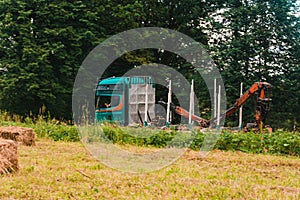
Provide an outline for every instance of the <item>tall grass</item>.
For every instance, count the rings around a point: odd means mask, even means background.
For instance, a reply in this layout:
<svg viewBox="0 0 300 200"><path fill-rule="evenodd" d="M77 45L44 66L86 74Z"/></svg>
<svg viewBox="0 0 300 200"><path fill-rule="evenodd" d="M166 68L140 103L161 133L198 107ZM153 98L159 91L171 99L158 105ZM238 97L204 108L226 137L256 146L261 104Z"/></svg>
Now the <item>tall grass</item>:
<svg viewBox="0 0 300 200"><path fill-rule="evenodd" d="M87 141L91 141L103 136L111 142L119 144L128 144L140 146L149 146L162 148L168 146L183 148L188 147L194 150L199 150L205 138L209 134L194 130L189 133L185 132L180 132L173 130L164 130L145 128L138 128L122 127L115 125L107 124L100 127L103 130L101 135L88 135ZM283 130L278 130L272 133L260 134L252 132L247 133L239 132L234 133L227 131L222 132L214 148L222 150L239 151L250 153L263 153L281 155L293 155L300 156L300 132L287 132ZM17 115L11 115L6 112L0 112L0 126L21 126L33 128L38 137L44 137L49 138L55 141L66 141L73 142L80 141L80 136L76 127L61 121L40 115L35 118L33 117L27 117L23 119Z"/></svg>
<svg viewBox="0 0 300 200"><path fill-rule="evenodd" d="M21 126L33 128L38 137L43 137L52 139L55 141L68 141L72 142L79 141L79 136L76 127L72 125L70 125L65 122L60 121L55 119L51 119L49 114L48 116L39 115L35 117L32 116L23 118L21 116L13 114L10 114L6 112L0 111L0 126Z"/></svg>
<svg viewBox="0 0 300 200"><path fill-rule="evenodd" d="M248 153L257 153L281 155L291 155L300 156L300 132L288 132L281 130L271 133L260 134L255 132L231 132L223 130L218 140L214 147L216 149L230 151L240 151ZM188 132L183 132L172 130L163 130L144 128L137 128L121 127L107 124L101 127L103 132L102 131L101 137L105 136L111 142L119 144L130 144L140 146L150 146L162 148L168 146L183 148L188 147L193 150L200 150L206 136L212 133L205 133L195 130Z"/></svg>

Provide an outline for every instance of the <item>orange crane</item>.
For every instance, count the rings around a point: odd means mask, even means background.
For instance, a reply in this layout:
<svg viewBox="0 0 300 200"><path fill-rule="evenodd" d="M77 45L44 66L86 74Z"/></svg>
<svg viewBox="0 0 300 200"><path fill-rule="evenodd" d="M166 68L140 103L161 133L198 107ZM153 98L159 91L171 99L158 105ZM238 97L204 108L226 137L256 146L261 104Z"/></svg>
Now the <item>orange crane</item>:
<svg viewBox="0 0 300 200"><path fill-rule="evenodd" d="M254 126L257 126L261 131L263 126L263 122L268 114L270 110L270 102L273 100L269 98L269 96L272 88L271 84L270 84L266 82L255 82L234 104L231 108L228 109L225 113L221 114L220 119L223 119L228 116L232 114L244 104L248 100L254 95L257 94L256 108L255 115L255 122L256 122ZM192 120L197 122L203 127L208 127L208 126L216 123L217 119L218 118L214 118L211 120L207 120L195 115L192 115ZM181 107L177 106L172 103L171 104L171 109L175 111L178 114L186 118L188 118L189 114L189 112ZM162 101L157 102L164 105L166 105L166 103Z"/></svg>
<svg viewBox="0 0 300 200"><path fill-rule="evenodd" d="M233 106L231 107L224 113L220 116L221 119L228 116L232 114L237 110L250 99L253 95L257 94L257 96L255 112L254 119L255 117L255 124L248 124L247 127L251 128L250 125L254 127L258 127L262 132L263 124L263 123L267 116L270 110L270 103L273 99L269 98L271 91L272 87L270 83L264 82L255 82L241 97L237 99ZM209 124L213 124L216 122L216 118L215 118L211 120Z"/></svg>

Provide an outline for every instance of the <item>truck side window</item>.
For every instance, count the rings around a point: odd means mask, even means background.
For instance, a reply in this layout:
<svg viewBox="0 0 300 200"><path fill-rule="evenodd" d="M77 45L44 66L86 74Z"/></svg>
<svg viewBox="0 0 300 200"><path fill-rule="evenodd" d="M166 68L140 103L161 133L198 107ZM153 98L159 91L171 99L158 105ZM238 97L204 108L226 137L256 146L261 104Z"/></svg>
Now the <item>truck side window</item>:
<svg viewBox="0 0 300 200"><path fill-rule="evenodd" d="M118 105L119 105L120 99L120 97L118 96L100 96L100 102L98 103L98 107L103 108L107 108L114 107Z"/></svg>
<svg viewBox="0 0 300 200"><path fill-rule="evenodd" d="M111 104L110 102L111 107L113 107L118 106L120 101L120 97L118 96L112 96L111 99Z"/></svg>

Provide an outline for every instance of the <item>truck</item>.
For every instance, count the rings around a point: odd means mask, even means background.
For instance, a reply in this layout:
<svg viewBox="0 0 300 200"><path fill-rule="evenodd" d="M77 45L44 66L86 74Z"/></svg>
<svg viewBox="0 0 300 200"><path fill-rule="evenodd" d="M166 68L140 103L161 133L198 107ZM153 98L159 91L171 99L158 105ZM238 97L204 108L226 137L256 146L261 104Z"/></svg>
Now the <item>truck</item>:
<svg viewBox="0 0 300 200"><path fill-rule="evenodd" d="M97 86L95 96L96 104L95 118L97 122L105 121L112 122L116 122L123 125L138 124L145 124L155 118L155 86L153 78L149 76L135 76L133 77L114 77L102 80L100 80ZM270 110L270 102L273 100L270 97L272 86L266 82L255 82L241 97L237 99L233 106L219 116L223 119L232 114L248 101L252 96L256 95L255 119L255 123L248 124L246 128L257 128L261 131L263 127L263 124ZM215 118L208 120L192 114L191 119L203 127L215 126L218 118ZM172 103L171 104L171 110L187 119L189 116L189 112L183 108ZM167 103L161 100L157 102L166 107Z"/></svg>
<svg viewBox="0 0 300 200"><path fill-rule="evenodd" d="M134 76L132 77L112 77L105 79L99 80L96 88L95 97L95 119L96 123L105 122L115 122L122 125L131 125L135 124L146 123L155 117L155 85L152 76Z"/></svg>

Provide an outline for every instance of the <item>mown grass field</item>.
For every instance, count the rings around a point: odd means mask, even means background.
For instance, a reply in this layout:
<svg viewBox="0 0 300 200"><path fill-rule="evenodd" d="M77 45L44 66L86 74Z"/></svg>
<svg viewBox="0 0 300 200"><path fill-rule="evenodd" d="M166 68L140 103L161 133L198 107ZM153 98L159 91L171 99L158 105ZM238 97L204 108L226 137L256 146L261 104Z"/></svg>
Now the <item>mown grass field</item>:
<svg viewBox="0 0 300 200"><path fill-rule="evenodd" d="M256 154L247 154L239 151L233 152L227 152L216 150L212 151L207 157L199 158L197 151L189 151L181 158L171 165L161 170L144 174L133 174L120 172L103 165L92 157L80 142L56 142L49 139L39 138L36 146L32 147L19 146L19 158L20 170L13 174L0 175L0 199L300 199L300 158L293 156L280 156ZM120 146L133 151L147 151L147 148L127 145Z"/></svg>

